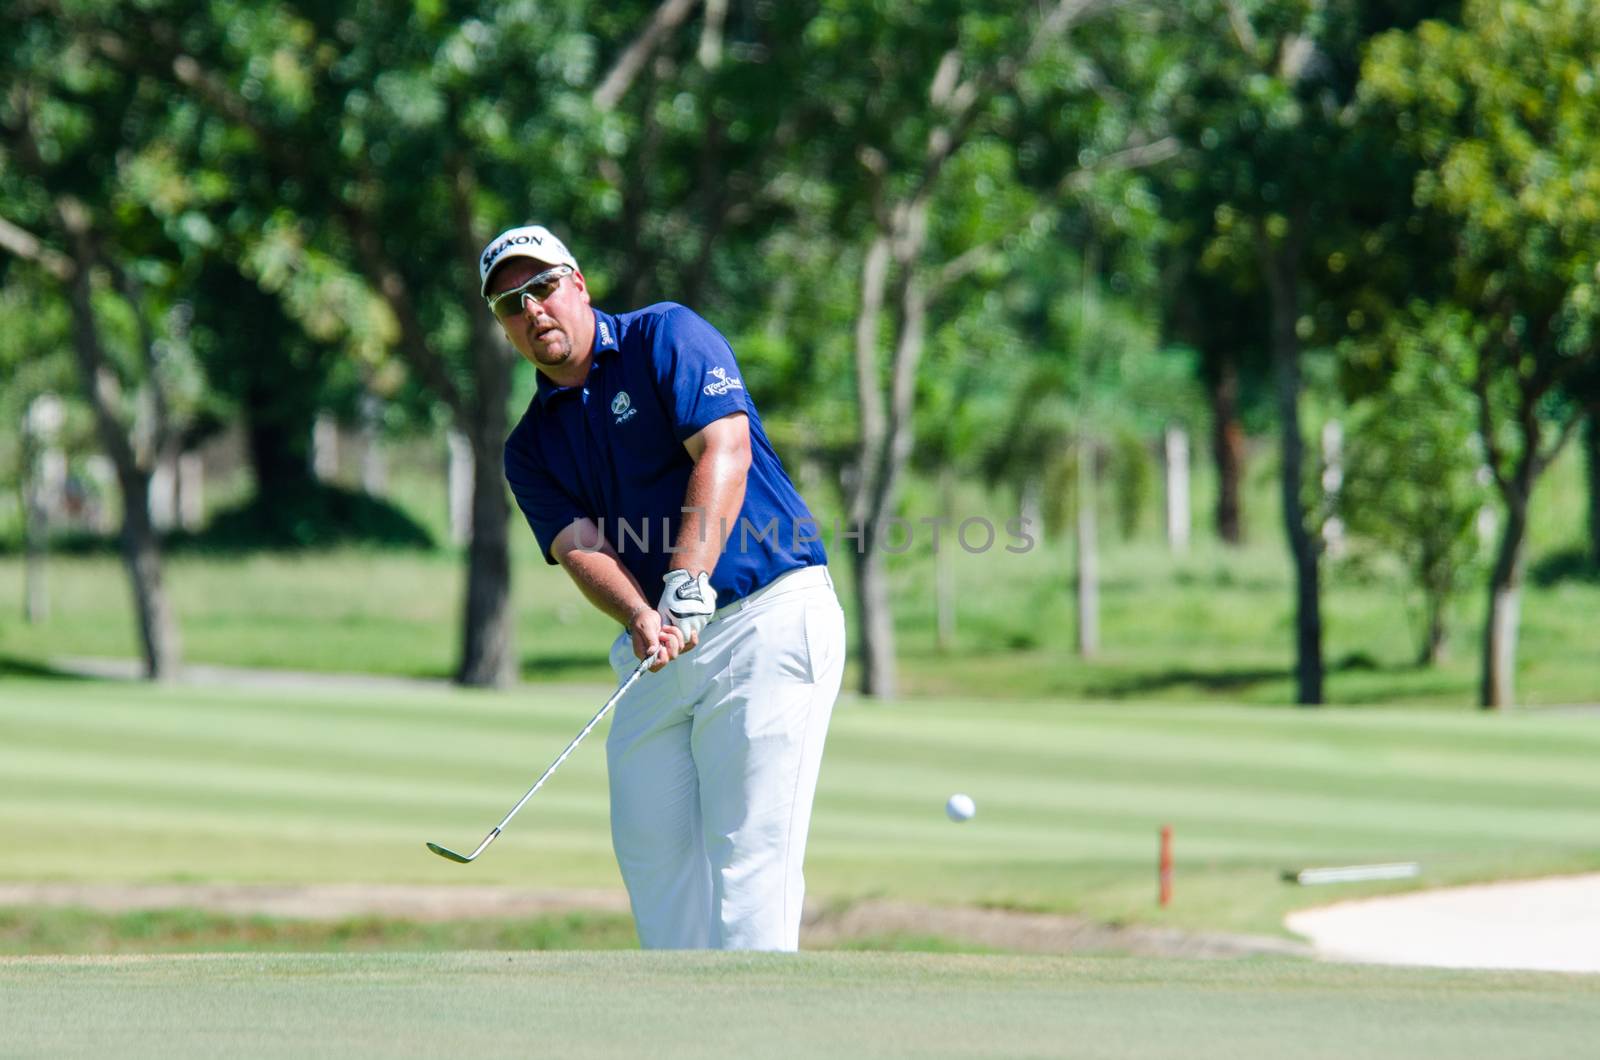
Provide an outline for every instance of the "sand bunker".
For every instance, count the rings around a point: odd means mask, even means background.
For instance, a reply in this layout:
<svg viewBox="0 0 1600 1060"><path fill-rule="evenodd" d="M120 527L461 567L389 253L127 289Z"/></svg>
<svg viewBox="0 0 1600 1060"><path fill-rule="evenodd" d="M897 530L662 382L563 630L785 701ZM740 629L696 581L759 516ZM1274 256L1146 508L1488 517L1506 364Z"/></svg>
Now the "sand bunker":
<svg viewBox="0 0 1600 1060"><path fill-rule="evenodd" d="M1457 887L1351 901L1295 913L1285 918L1288 928L1310 940L1320 956L1332 960L1447 967L1600 972L1600 873L1579 876Z"/></svg>

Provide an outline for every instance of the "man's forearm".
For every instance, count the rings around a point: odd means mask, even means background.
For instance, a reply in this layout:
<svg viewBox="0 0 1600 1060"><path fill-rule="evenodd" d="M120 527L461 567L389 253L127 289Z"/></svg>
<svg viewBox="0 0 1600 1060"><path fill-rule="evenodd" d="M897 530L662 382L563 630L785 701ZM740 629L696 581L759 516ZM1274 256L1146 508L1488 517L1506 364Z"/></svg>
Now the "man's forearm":
<svg viewBox="0 0 1600 1060"><path fill-rule="evenodd" d="M587 599L598 609L623 625L632 639L635 656L641 659L654 656L649 669L658 671L687 647L681 630L663 624L655 608L645 596L637 582L622 564L619 555L592 521L579 518L559 534L552 545L551 554L567 572Z"/></svg>
<svg viewBox="0 0 1600 1060"><path fill-rule="evenodd" d="M599 548L572 547L556 552L556 558L584 595L595 607L626 627L639 609L653 607L632 575L623 567L617 554L609 543L602 541Z"/></svg>
<svg viewBox="0 0 1600 1060"><path fill-rule="evenodd" d="M714 570L743 505L749 466L749 450L707 448L695 465L687 486L682 519L670 565L695 573Z"/></svg>

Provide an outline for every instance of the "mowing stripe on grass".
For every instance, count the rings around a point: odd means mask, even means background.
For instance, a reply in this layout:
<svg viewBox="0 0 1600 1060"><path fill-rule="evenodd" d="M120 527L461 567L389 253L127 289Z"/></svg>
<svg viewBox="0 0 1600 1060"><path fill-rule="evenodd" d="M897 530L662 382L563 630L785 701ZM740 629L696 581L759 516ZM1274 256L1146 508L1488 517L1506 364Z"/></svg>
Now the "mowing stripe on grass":
<svg viewBox="0 0 1600 1060"><path fill-rule="evenodd" d="M1592 769L1600 732L1590 719L1523 714L1501 719L1430 711L1327 710L942 702L885 707L846 701L837 709L823 768L806 872L814 897L887 895L934 903L988 902L1213 930L1277 932L1284 911L1315 899L1278 881L1279 870L1296 865L1406 860L1423 863L1422 884L1600 868L1600 773ZM0 692L0 848L30 853L0 862L0 875L21 879L443 882L463 871L427 855L422 840L476 839L589 713L605 688L541 690L533 707L512 696L477 697L450 690L377 690L355 699L293 689L155 688L142 685L11 679ZM602 751L581 752L484 861L470 870L473 882L614 888ZM1177 899L1169 910L1154 907L1155 832L1164 823L1176 827ZM977 819L959 827L943 818L944 801L957 790L977 799ZM1383 887L1358 885L1339 893L1366 894Z"/></svg>

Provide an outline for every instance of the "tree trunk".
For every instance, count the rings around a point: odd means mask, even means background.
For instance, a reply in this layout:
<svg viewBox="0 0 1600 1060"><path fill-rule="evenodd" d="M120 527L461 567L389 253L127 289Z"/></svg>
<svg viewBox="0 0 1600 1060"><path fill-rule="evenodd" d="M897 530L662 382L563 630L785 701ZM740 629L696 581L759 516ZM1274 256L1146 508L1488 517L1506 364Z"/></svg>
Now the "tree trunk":
<svg viewBox="0 0 1600 1060"><path fill-rule="evenodd" d="M1218 536L1226 545L1239 546L1244 542L1241 502L1241 489L1245 458L1245 437L1239 411L1239 383L1237 354L1230 350L1221 354L1216 377L1208 389L1212 409L1213 427L1212 449L1217 472L1218 492L1215 518Z"/></svg>
<svg viewBox="0 0 1600 1060"><path fill-rule="evenodd" d="M872 176L873 233L863 258L855 327L854 358L859 408L858 479L850 505L852 519L867 533L859 566L858 604L863 610L862 635L867 646L861 689L867 695L891 695L893 690L893 628L882 558L878 553L875 531L893 512L899 479L914 448L914 412L917 370L925 341L928 301L948 281L941 272L924 275L923 253L929 241L929 216L939 176L962 146L987 99L1012 92L1024 65L1043 42L1063 34L1094 5L1061 0L1041 21L1028 52L961 79L965 58L958 48L945 54L927 90L939 122L929 131L919 173L892 173L881 151L865 142L856 155ZM897 273L892 333L895 338L886 407L879 352L881 319L891 270ZM900 176L912 176L908 188Z"/></svg>
<svg viewBox="0 0 1600 1060"><path fill-rule="evenodd" d="M309 342L286 315L280 300L234 268L209 268L198 280L199 304L203 314L199 319L232 354L207 366L208 376L222 392L237 400L245 421L248 456L259 503L266 509L292 503L314 487L312 446L317 395L328 370L320 348Z"/></svg>
<svg viewBox="0 0 1600 1060"><path fill-rule="evenodd" d="M1449 595L1429 590L1424 597L1425 621L1422 646L1418 658L1418 665L1431 668L1439 665L1444 660L1446 639L1446 611Z"/></svg>
<svg viewBox="0 0 1600 1060"><path fill-rule="evenodd" d="M946 532L937 541L935 557L936 631L936 646L941 653L949 651L954 646L956 635L956 597L954 581L954 557L960 544L955 536L957 523L955 516L954 485L954 471L946 464L940 467L939 476L940 517Z"/></svg>
<svg viewBox="0 0 1600 1060"><path fill-rule="evenodd" d="M1089 438L1080 438L1077 456L1076 577L1077 651L1080 657L1091 658L1099 652L1099 593L1096 509L1097 504L1095 446Z"/></svg>
<svg viewBox="0 0 1600 1060"><path fill-rule="evenodd" d="M1281 436L1281 507L1295 575L1296 611L1296 702L1309 707L1323 703L1323 674L1319 555L1318 542L1307 526L1303 501L1304 446L1298 402L1301 391L1300 341L1295 329L1298 317L1297 257L1292 234L1284 243L1276 243L1262 230L1259 237L1260 254L1271 303L1271 339Z"/></svg>
<svg viewBox="0 0 1600 1060"><path fill-rule="evenodd" d="M459 684L477 687L507 687L517 679L517 664L513 650L509 537L509 506L503 472L503 445L508 432L508 409L513 361L501 352L491 336L476 340L482 350L476 372L477 422L470 425L469 439L473 455L471 518L461 660L456 679Z"/></svg>
<svg viewBox="0 0 1600 1060"><path fill-rule="evenodd" d="M881 550L870 546L870 538L851 552L856 585L856 605L860 645L862 693L877 697L892 698L897 692L890 597L885 557ZM875 534L875 526L863 527L866 534Z"/></svg>
<svg viewBox="0 0 1600 1060"><path fill-rule="evenodd" d="M1600 413L1591 413L1587 421L1584 439L1588 485L1588 522L1590 563L1600 571Z"/></svg>
<svg viewBox="0 0 1600 1060"><path fill-rule="evenodd" d="M1485 709L1505 709L1514 703L1514 673L1527 524L1527 493L1508 498L1506 518L1489 583L1489 606L1485 624L1479 705Z"/></svg>
<svg viewBox="0 0 1600 1060"><path fill-rule="evenodd" d="M64 227L71 235L78 251L77 265L66 278L76 368L84 394L93 409L97 434L115 468L123 500L122 553L133 593L146 678L161 681L176 675L181 651L175 623L163 586L159 545L150 517L149 500L150 470L141 464L115 406L116 381L100 333L92 301L89 266L96 258L87 212L73 200L62 200L59 207ZM147 379L148 386L159 386L158 379ZM155 445L147 459L153 464Z"/></svg>
<svg viewBox="0 0 1600 1060"><path fill-rule="evenodd" d="M144 675L151 680L167 680L176 676L180 656L179 637L164 586L159 545L149 510L150 475L135 467L127 466L118 469L124 509L121 543L123 560L132 591L139 628Z"/></svg>
<svg viewBox="0 0 1600 1060"><path fill-rule="evenodd" d="M703 24L697 52L697 60L706 70L713 70L720 64L722 51L723 30L728 4L727 0L705 0Z"/></svg>
<svg viewBox="0 0 1600 1060"><path fill-rule="evenodd" d="M877 532L892 517L900 479L916 442L911 420L928 310L916 259L925 242L928 201L910 202L898 214L898 241L880 230L862 260L861 306L856 317L856 392L861 410L861 434L856 450L856 475L850 500L851 519L862 531L856 562L856 606L861 614L861 694L876 697L894 697L894 616L890 608L886 562ZM894 350L888 375L888 403L878 365L878 326L890 277L891 253L898 244L899 278L894 289Z"/></svg>
<svg viewBox="0 0 1600 1060"><path fill-rule="evenodd" d="M277 498L290 497L315 483L309 471L309 455L306 447L297 443L293 435L299 433L296 425L258 415L251 409L246 410L246 438L248 454L258 496L268 503L274 503Z"/></svg>
<svg viewBox="0 0 1600 1060"><path fill-rule="evenodd" d="M862 536L855 547L856 601L862 660L859 689L864 696L891 697L895 692L895 677L892 615L883 556L877 546L878 502L884 495L879 482L890 447L890 428L879 368L879 327L891 263L891 238L880 231L873 239L862 262L861 301L856 320L854 362L860 421L853 480L849 493L849 515Z"/></svg>
<svg viewBox="0 0 1600 1060"><path fill-rule="evenodd" d="M454 386L443 392L454 415L454 428L467 436L472 458L471 520L466 584L462 613L462 649L455 682L471 687L505 687L515 682L518 672L513 639L508 488L504 478L503 447L509 431L509 403L516 353L484 312L469 313L468 352L473 371L469 401ZM454 177L452 203L461 260L470 260L487 238L471 208L477 178L464 159L453 159ZM467 272L461 294L466 305L478 298L476 277Z"/></svg>

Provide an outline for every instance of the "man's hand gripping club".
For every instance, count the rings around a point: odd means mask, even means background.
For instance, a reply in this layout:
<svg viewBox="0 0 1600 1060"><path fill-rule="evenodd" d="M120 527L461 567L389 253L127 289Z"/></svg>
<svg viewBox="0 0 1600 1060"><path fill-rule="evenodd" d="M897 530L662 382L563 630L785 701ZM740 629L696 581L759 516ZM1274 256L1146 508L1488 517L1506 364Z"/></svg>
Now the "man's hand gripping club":
<svg viewBox="0 0 1600 1060"><path fill-rule="evenodd" d="M675 657L698 646L701 632L714 614L716 607L716 594L709 581L709 575L703 572L696 576L683 569L675 569L664 576L665 588L657 607L653 610L646 605L637 606L630 616L628 625L636 658L644 659L651 651L657 651L657 659L650 667L651 672L658 671Z"/></svg>
<svg viewBox="0 0 1600 1060"><path fill-rule="evenodd" d="M633 612L627 625L635 657L642 660L654 652L655 658L648 668L650 672L657 672L688 648L682 631L675 626L663 624L659 613L647 604L640 604Z"/></svg>

